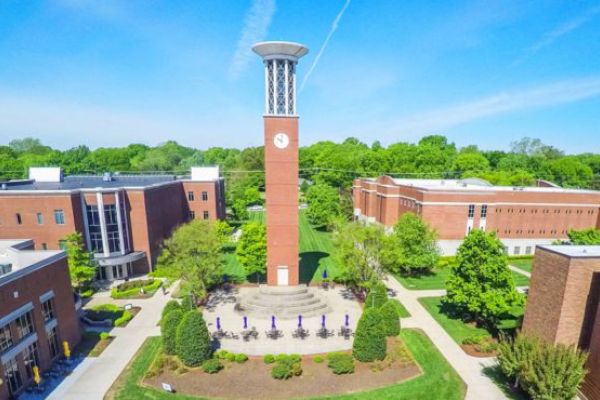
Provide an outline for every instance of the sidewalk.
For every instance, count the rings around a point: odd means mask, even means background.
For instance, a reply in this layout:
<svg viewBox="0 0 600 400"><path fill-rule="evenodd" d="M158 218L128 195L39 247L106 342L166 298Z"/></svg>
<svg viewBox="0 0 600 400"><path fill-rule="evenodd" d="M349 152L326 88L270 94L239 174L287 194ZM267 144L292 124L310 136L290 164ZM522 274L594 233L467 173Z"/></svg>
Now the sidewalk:
<svg viewBox="0 0 600 400"><path fill-rule="evenodd" d="M502 392L482 371L484 367L494 365L496 358L478 358L467 355L461 348L435 320L417 300L421 297L441 296L445 294L445 290L407 290L393 276L389 275L386 283L388 287L396 292L397 298L410 313L411 317L401 319L402 328L417 328L423 330L438 349L457 372L467 385L467 393L465 399L472 400L486 400L507 399Z"/></svg>
<svg viewBox="0 0 600 400"><path fill-rule="evenodd" d="M141 310L125 328L113 328L110 334L116 337L112 342L98 358L89 358L75 369L72 374L63 381L52 393L48 398L55 400L102 400L105 394L141 346L147 337L160 335L160 329L158 324L162 310L167 301L171 299L171 294L176 289L178 282L171 286L167 295L163 295L160 289L152 298L126 301L134 306L141 306Z"/></svg>

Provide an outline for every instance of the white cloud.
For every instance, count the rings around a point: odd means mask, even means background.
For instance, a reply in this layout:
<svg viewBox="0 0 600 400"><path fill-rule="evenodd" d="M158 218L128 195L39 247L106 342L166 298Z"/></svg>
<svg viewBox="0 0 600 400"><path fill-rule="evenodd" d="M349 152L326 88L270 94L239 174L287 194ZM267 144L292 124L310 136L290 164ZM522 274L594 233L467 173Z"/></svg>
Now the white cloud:
<svg viewBox="0 0 600 400"><path fill-rule="evenodd" d="M522 90L510 91L505 91L473 101L432 110L420 114L395 121L392 127L385 130L410 134L421 134L439 131L487 117L536 108L540 108L579 101L600 95L600 75L586 78L566 80Z"/></svg>
<svg viewBox="0 0 600 400"><path fill-rule="evenodd" d="M326 38L313 62L311 66L306 74L303 79L300 88L301 92L309 78L319 61L330 40L337 29L340 21L344 13L350 4L352 0L346 0L346 1L342 8L332 23L331 27Z"/></svg>
<svg viewBox="0 0 600 400"><path fill-rule="evenodd" d="M267 34L269 26L275 11L275 0L253 0L253 4L245 17L244 24L233 58L229 71L229 76L234 79L240 75L253 56L251 50L251 46L257 42L264 40Z"/></svg>

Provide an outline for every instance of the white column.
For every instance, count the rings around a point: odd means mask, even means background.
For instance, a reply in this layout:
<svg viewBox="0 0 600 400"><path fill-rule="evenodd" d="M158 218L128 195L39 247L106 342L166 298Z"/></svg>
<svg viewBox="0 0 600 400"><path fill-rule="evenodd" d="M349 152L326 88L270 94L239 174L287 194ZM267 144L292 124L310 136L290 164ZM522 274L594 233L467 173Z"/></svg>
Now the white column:
<svg viewBox="0 0 600 400"><path fill-rule="evenodd" d="M115 202L117 221L120 246L120 251L122 255L126 254L124 235L122 223L121 213L120 198L121 193L122 192L119 191L115 192Z"/></svg>
<svg viewBox="0 0 600 400"><path fill-rule="evenodd" d="M269 99L270 95L269 90L269 60L264 61L265 69L265 114L269 114Z"/></svg>
<svg viewBox="0 0 600 400"><path fill-rule="evenodd" d="M97 192L96 195L97 199L97 203L101 232L102 239L104 251L103 252L104 256L109 257L110 253L108 242L107 231L105 216L104 209L102 192Z"/></svg>
<svg viewBox="0 0 600 400"><path fill-rule="evenodd" d="M297 93L296 88L296 83L295 74L292 75L293 87L293 106L291 112L292 116L296 114L297 101L296 96Z"/></svg>
<svg viewBox="0 0 600 400"><path fill-rule="evenodd" d="M289 95L288 78L289 70L288 72L289 64L289 60L285 59L287 60L284 60L285 65L284 63L285 78L284 76L285 82L285 114L288 115L290 114L288 109L289 105Z"/></svg>

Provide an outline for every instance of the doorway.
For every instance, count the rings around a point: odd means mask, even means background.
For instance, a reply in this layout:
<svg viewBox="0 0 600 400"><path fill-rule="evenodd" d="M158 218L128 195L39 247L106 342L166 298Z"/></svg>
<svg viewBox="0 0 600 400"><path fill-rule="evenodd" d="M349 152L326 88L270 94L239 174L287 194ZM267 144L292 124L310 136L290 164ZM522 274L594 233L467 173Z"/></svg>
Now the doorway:
<svg viewBox="0 0 600 400"><path fill-rule="evenodd" d="M288 267L286 266L278 266L277 269L277 285L280 286L287 286L289 281L289 274Z"/></svg>

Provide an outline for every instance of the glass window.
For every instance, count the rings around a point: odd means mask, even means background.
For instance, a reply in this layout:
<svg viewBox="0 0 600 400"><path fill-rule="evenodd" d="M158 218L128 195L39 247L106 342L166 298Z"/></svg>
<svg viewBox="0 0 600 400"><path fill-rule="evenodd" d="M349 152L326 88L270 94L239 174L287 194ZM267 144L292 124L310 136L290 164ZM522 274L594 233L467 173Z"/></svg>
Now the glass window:
<svg viewBox="0 0 600 400"><path fill-rule="evenodd" d="M193 191L189 191L188 194L188 200L190 201L194 201L194 193Z"/></svg>
<svg viewBox="0 0 600 400"><path fill-rule="evenodd" d="M90 232L90 243L92 252L99 253L103 253L103 245L102 236L100 232Z"/></svg>
<svg viewBox="0 0 600 400"><path fill-rule="evenodd" d="M53 306L53 299L50 299L42 303L42 312L44 320L45 323L54 319L55 317Z"/></svg>
<svg viewBox="0 0 600 400"><path fill-rule="evenodd" d="M20 390L23 384L23 381L17 365L16 359L13 358L3 365L5 381L8 382L8 387L10 394L13 394Z"/></svg>
<svg viewBox="0 0 600 400"><path fill-rule="evenodd" d="M107 225L116 224L117 224L117 215L116 208L115 204L104 205L105 220Z"/></svg>
<svg viewBox="0 0 600 400"><path fill-rule="evenodd" d="M27 312L18 318L16 320L17 331L19 332L19 337L22 338L33 332L34 330L31 312Z"/></svg>
<svg viewBox="0 0 600 400"><path fill-rule="evenodd" d="M208 220L209 218L209 212L207 211L203 211L203 218L204 220Z"/></svg>
<svg viewBox="0 0 600 400"><path fill-rule="evenodd" d="M9 326L10 325L6 325L0 328L0 351L2 351L6 350L11 347L13 343L12 338L11 332Z"/></svg>
<svg viewBox="0 0 600 400"><path fill-rule="evenodd" d="M525 254L529 255L530 254L532 253L532 246L527 246L525 249Z"/></svg>
<svg viewBox="0 0 600 400"><path fill-rule="evenodd" d="M487 216L487 210L488 206L485 204L481 206L481 214L480 214L482 219L485 219Z"/></svg>
<svg viewBox="0 0 600 400"><path fill-rule="evenodd" d="M37 224L42 225L43 223L43 214L41 213L37 213L36 216Z"/></svg>
<svg viewBox="0 0 600 400"><path fill-rule="evenodd" d="M108 232L107 232L109 248L109 252L113 253L114 252L119 252L120 250L120 244L119 235L118 231L110 231Z"/></svg>
<svg viewBox="0 0 600 400"><path fill-rule="evenodd" d="M203 191L202 194L202 201L208 201L208 193L205 191Z"/></svg>
<svg viewBox="0 0 600 400"><path fill-rule="evenodd" d="M189 211L189 218L191 219L195 219L195 211Z"/></svg>
<svg viewBox="0 0 600 400"><path fill-rule="evenodd" d="M37 342L34 342L23 351L23 361L25 366L27 378L29 379L33 379L33 366L39 366L39 358Z"/></svg>
<svg viewBox="0 0 600 400"><path fill-rule="evenodd" d="M468 218L472 218L474 217L475 209L475 205L471 204L468 209Z"/></svg>
<svg viewBox="0 0 600 400"><path fill-rule="evenodd" d="M87 205L86 208L87 217L89 226L99 226L100 224L100 220L97 206L95 205Z"/></svg>
<svg viewBox="0 0 600 400"><path fill-rule="evenodd" d="M64 211L61 209L56 209L58 210L54 210L54 215L55 223L59 225L63 225L65 222L64 215Z"/></svg>
<svg viewBox="0 0 600 400"><path fill-rule="evenodd" d="M58 337L56 329L56 327L54 327L48 334L48 339L50 351L51 358L55 358L59 353L59 346Z"/></svg>
<svg viewBox="0 0 600 400"><path fill-rule="evenodd" d="M43 250L47 250L48 249L47 244L48 243L42 243L41 246Z"/></svg>
<svg viewBox="0 0 600 400"><path fill-rule="evenodd" d="M520 253L520 246L515 246L514 249L514 253L515 255L519 255Z"/></svg>
<svg viewBox="0 0 600 400"><path fill-rule="evenodd" d="M20 213L16 213L16 221L18 225L21 225L22 223L22 218Z"/></svg>

